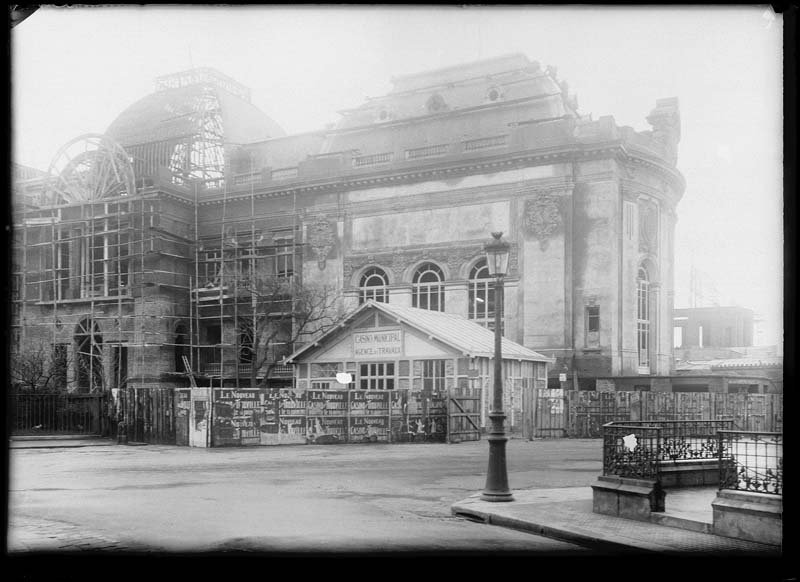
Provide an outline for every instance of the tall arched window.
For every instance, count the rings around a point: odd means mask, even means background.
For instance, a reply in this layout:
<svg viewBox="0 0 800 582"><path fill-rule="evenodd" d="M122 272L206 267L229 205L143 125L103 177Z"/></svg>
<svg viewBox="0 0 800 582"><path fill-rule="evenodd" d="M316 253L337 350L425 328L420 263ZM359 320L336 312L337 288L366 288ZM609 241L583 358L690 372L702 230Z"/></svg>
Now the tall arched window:
<svg viewBox="0 0 800 582"><path fill-rule="evenodd" d="M475 264L470 271L469 276L469 297L468 318L487 327L494 322L495 300L494 280L490 276L486 260L482 259Z"/></svg>
<svg viewBox="0 0 800 582"><path fill-rule="evenodd" d="M385 272L381 269L377 267L371 267L365 271L361 278L359 285L360 290L359 301L360 304L371 299L377 302L389 303L388 290L388 278Z"/></svg>
<svg viewBox="0 0 800 582"><path fill-rule="evenodd" d="M640 367L648 367L649 363L650 309L650 283L648 273L644 267L640 267L638 271L637 280L637 337L638 363Z"/></svg>
<svg viewBox="0 0 800 582"><path fill-rule="evenodd" d="M435 311L444 311L444 288L443 283L444 277L440 268L436 265L432 263L423 263L416 271L413 277L413 307Z"/></svg>

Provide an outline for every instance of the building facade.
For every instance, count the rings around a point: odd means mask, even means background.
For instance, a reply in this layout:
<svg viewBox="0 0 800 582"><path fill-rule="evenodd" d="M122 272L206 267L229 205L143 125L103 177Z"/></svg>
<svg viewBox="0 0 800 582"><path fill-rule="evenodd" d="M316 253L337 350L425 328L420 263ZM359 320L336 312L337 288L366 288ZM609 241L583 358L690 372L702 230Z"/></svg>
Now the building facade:
<svg viewBox="0 0 800 582"><path fill-rule="evenodd" d="M543 68L523 55L510 55L392 79L393 90L345 112L335 127L291 136L250 103L249 89L210 69L196 69L158 79L157 90L122 112L103 135L82 135L61 150L46 175L22 171L15 182L13 328L15 346L45 345L65 366L69 387L87 390L196 384L289 386L293 373L281 360L309 337L294 334L297 318L280 305L299 288L328 289L338 300L338 312L348 312L367 300L457 315L487 327L493 326L495 298L482 250L492 231L502 231L511 248L510 270L505 280L503 336L554 361L549 373L555 388L565 372L576 387L593 390L598 377L673 374L673 261L676 208L686 185L676 166L680 124L677 99L659 99L647 120L650 131L619 127L609 115L595 120L578 112L576 100L552 67ZM283 296L272 294L266 304L257 303L253 289L265 281L284 281ZM265 315L270 332L257 342L251 329Z"/></svg>

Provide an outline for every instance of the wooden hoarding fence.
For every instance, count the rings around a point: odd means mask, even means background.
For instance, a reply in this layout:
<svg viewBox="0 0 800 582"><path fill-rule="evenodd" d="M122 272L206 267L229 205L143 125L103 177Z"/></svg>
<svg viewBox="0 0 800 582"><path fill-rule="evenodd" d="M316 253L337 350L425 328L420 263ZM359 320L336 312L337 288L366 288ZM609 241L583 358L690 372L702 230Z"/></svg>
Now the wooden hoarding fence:
<svg viewBox="0 0 800 582"><path fill-rule="evenodd" d="M577 438L600 438L603 424L613 421L718 420L731 419L736 430L781 432L783 425L783 399L781 394L639 392L623 392L569 391L539 389L526 398L525 437L548 438L566 437ZM529 406L526 401L532 401L533 406Z"/></svg>

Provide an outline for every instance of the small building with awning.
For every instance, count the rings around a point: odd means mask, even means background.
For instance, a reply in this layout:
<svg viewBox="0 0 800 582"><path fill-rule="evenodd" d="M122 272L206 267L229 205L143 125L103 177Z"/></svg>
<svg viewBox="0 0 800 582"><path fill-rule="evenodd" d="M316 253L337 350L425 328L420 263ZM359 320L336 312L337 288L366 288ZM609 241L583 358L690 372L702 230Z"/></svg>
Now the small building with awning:
<svg viewBox="0 0 800 582"><path fill-rule="evenodd" d="M494 360L494 332L459 315L371 301L358 307L336 327L289 355L284 362L294 365L295 391L307 394L309 405L306 421L307 437L311 443L321 438L349 442L368 440L390 441L423 440L456 441L477 439L486 426L491 398ZM523 411L530 409L535 388L547 388L547 367L551 359L503 337L501 345L506 429L512 432L522 430Z"/></svg>

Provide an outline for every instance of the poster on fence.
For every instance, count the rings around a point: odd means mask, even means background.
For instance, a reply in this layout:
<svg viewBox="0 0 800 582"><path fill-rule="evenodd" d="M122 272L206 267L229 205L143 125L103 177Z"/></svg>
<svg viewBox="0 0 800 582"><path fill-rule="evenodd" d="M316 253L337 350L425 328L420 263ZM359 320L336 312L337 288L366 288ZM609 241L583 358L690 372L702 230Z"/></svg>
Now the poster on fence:
<svg viewBox="0 0 800 582"><path fill-rule="evenodd" d="M278 434L277 396L271 396L258 389L220 389L214 391L214 405L212 413L213 441L214 446L238 445L245 446L262 444L261 434Z"/></svg>
<svg viewBox="0 0 800 582"><path fill-rule="evenodd" d="M349 442L387 442L389 439L389 417L388 416L354 416L350 418L349 437Z"/></svg>
<svg viewBox="0 0 800 582"><path fill-rule="evenodd" d="M312 390L308 392L308 416L346 416L348 407L347 392L339 391Z"/></svg>
<svg viewBox="0 0 800 582"><path fill-rule="evenodd" d="M349 409L351 415L375 415L380 416L389 414L389 401L390 393L386 391L349 391Z"/></svg>
<svg viewBox="0 0 800 582"><path fill-rule="evenodd" d="M347 418L344 416L337 417L333 416L322 417L318 416L308 416L307 421L306 435L308 443L325 444L331 444L343 442L347 442Z"/></svg>

